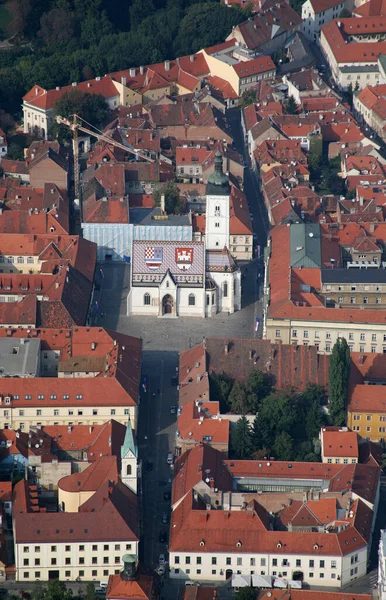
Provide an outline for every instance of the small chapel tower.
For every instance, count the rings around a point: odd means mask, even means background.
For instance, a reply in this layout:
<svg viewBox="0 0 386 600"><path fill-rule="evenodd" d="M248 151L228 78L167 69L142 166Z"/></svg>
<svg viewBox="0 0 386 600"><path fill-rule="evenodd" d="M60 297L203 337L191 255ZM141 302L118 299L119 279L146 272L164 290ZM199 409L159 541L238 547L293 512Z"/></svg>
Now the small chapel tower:
<svg viewBox="0 0 386 600"><path fill-rule="evenodd" d="M137 494L137 476L138 454L137 446L134 439L134 435L131 424L130 418L129 418L126 431L124 442L121 448L121 479L124 484L136 494Z"/></svg>

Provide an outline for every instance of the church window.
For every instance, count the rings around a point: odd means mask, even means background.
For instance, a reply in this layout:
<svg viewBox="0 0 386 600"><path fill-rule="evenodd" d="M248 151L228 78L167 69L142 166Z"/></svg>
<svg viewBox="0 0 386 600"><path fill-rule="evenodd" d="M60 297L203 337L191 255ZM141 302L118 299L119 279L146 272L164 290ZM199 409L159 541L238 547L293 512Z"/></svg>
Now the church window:
<svg viewBox="0 0 386 600"><path fill-rule="evenodd" d="M212 305L214 305L215 297L214 293L213 295L212 293Z"/></svg>
<svg viewBox="0 0 386 600"><path fill-rule="evenodd" d="M126 475L128 476L132 474L132 467L129 463L129 465L127 465L126 471Z"/></svg>
<svg viewBox="0 0 386 600"><path fill-rule="evenodd" d="M145 293L144 296L144 305L150 305L150 295L149 293Z"/></svg>
<svg viewBox="0 0 386 600"><path fill-rule="evenodd" d="M207 295L207 306L209 306L210 302L210 297L211 296Z"/></svg>
<svg viewBox="0 0 386 600"><path fill-rule="evenodd" d="M189 306L195 306L195 295L193 294L189 294L189 297L188 302Z"/></svg>
<svg viewBox="0 0 386 600"><path fill-rule="evenodd" d="M221 206L217 205L215 207L215 216L220 216L220 207Z"/></svg>
<svg viewBox="0 0 386 600"><path fill-rule="evenodd" d="M215 227L218 228L220 227L220 223L216 221L215 223Z"/></svg>
<svg viewBox="0 0 386 600"><path fill-rule="evenodd" d="M226 282L224 282L223 287L223 296L226 297L228 296L228 283Z"/></svg>

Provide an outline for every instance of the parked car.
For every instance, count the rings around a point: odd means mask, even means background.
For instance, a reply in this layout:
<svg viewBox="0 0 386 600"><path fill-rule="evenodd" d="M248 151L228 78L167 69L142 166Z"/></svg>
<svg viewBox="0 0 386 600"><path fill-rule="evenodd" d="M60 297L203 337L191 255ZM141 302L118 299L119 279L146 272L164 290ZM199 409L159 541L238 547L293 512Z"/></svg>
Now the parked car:
<svg viewBox="0 0 386 600"><path fill-rule="evenodd" d="M170 465L172 465L174 461L174 458L173 453L169 452L167 458L167 463Z"/></svg>
<svg viewBox="0 0 386 600"><path fill-rule="evenodd" d="M165 557L163 553L162 552L159 556L159 565L164 565L165 563Z"/></svg>
<svg viewBox="0 0 386 600"><path fill-rule="evenodd" d="M162 516L162 520L161 518L162 524L167 524L168 522L168 517L167 513L163 513Z"/></svg>
<svg viewBox="0 0 386 600"><path fill-rule="evenodd" d="M170 408L170 412L172 415L176 414L176 406L172 405Z"/></svg>

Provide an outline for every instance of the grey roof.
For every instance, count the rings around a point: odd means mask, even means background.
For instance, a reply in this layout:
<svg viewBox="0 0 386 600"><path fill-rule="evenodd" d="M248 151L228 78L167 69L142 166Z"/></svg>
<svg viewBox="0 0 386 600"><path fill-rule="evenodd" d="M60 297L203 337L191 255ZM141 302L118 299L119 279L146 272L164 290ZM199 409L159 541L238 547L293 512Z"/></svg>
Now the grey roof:
<svg viewBox="0 0 386 600"><path fill-rule="evenodd" d="M159 227L176 226L187 226L191 225L189 214L173 215L168 215L167 218L161 218L161 212L160 208L149 209L143 208L129 208L129 222L135 225L150 225Z"/></svg>
<svg viewBox="0 0 386 600"><path fill-rule="evenodd" d="M355 284L386 283L386 269L372 267L367 269L363 268L352 268L346 269L342 268L326 269L322 269L321 273L322 283L351 283Z"/></svg>
<svg viewBox="0 0 386 600"><path fill-rule="evenodd" d="M312 223L310 224L299 223L290 226L290 266L294 268L304 267L305 268L321 268L321 248L320 229L319 224Z"/></svg>
<svg viewBox="0 0 386 600"><path fill-rule="evenodd" d="M40 345L40 340L23 338L13 339L4 338L0 340L0 377L36 377L39 373Z"/></svg>

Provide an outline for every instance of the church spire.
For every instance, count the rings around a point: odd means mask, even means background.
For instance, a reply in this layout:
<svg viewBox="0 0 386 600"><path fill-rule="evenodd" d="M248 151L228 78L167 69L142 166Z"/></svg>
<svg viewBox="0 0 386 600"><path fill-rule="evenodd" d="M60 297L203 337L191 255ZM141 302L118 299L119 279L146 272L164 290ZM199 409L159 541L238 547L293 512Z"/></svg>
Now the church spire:
<svg viewBox="0 0 386 600"><path fill-rule="evenodd" d="M130 451L137 459L138 457L138 451L137 446L134 439L134 436L131 424L130 415L128 421L123 445L121 448L121 458L124 458L129 455Z"/></svg>
<svg viewBox="0 0 386 600"><path fill-rule="evenodd" d="M208 181L206 193L208 194L221 195L225 195L229 194L229 181L228 176L224 174L223 169L223 156L221 152L217 150L214 160L214 172L208 177Z"/></svg>

